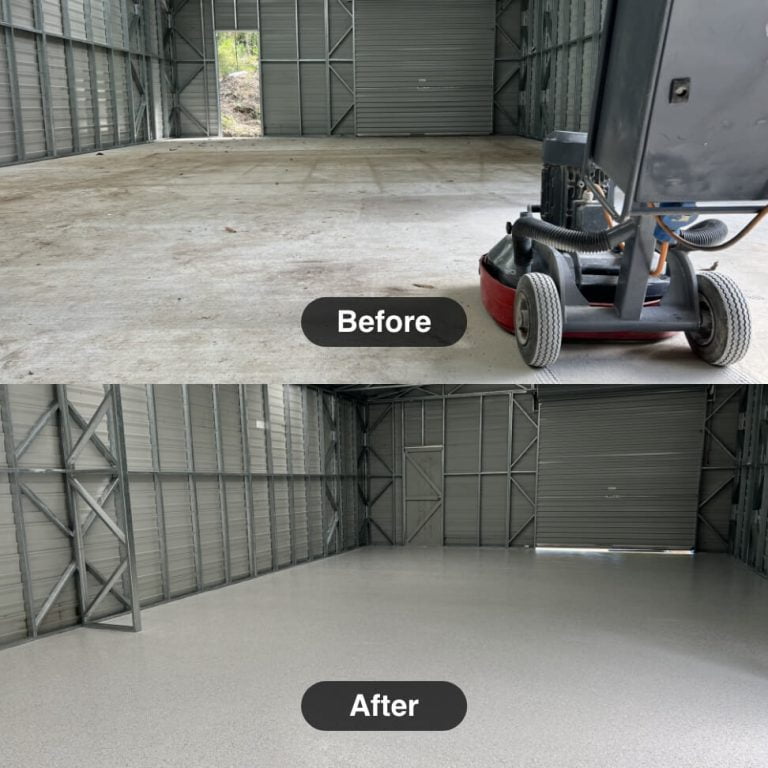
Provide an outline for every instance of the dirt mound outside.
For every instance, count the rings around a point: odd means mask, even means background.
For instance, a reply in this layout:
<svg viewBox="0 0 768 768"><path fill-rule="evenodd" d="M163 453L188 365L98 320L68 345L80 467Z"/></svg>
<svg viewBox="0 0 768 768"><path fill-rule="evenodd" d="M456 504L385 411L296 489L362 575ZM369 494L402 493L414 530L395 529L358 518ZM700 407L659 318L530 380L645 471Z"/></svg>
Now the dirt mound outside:
<svg viewBox="0 0 768 768"><path fill-rule="evenodd" d="M221 122L223 135L229 137L252 137L261 135L260 86L258 72L239 71L224 77L220 83L221 111Z"/></svg>

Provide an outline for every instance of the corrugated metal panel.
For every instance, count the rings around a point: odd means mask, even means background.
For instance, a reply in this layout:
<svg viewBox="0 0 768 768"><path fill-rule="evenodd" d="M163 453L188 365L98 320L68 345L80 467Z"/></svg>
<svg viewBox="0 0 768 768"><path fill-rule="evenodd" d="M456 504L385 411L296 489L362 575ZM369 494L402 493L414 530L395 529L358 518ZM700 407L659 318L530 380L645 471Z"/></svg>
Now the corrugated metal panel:
<svg viewBox="0 0 768 768"><path fill-rule="evenodd" d="M266 472L266 458L265 443L266 435L262 387L258 385L246 385L247 412L249 445L249 450L251 461L251 466L253 474Z"/></svg>
<svg viewBox="0 0 768 768"><path fill-rule="evenodd" d="M197 494L198 521L202 561L203 583L206 587L218 584L225 580L224 552L224 536L221 506L217 479L206 477L198 477L194 480ZM192 432L192 442L195 471L213 473L217 471L216 441L215 437L212 389L211 385L189 385L188 390Z"/></svg>
<svg viewBox="0 0 768 768"><path fill-rule="evenodd" d="M275 512L274 516L277 553L277 566L284 566L291 563L291 536L288 482L285 478L275 478L274 483Z"/></svg>
<svg viewBox="0 0 768 768"><path fill-rule="evenodd" d="M217 468L216 447L213 410L212 389L211 385L190 385L188 389L191 419L194 460L194 469L198 471L215 472Z"/></svg>
<svg viewBox="0 0 768 768"><path fill-rule="evenodd" d="M234 30L238 28L236 21L236 7L238 4L237 0L213 0L214 15L215 27L217 31L223 31Z"/></svg>
<svg viewBox="0 0 768 768"><path fill-rule="evenodd" d="M74 38L82 40L87 40L86 29L85 3L84 0L68 0L70 35Z"/></svg>
<svg viewBox="0 0 768 768"><path fill-rule="evenodd" d="M507 471L509 404L509 398L505 396L489 396L482 399L483 430L481 452L482 456L481 467L482 471Z"/></svg>
<svg viewBox="0 0 768 768"><path fill-rule="evenodd" d="M278 385L269 385L268 389L269 401L270 433L273 466L274 472L278 474L287 472L287 454L285 412L284 408L282 386Z"/></svg>
<svg viewBox="0 0 768 768"><path fill-rule="evenodd" d="M447 476L445 480L445 545L476 545L478 536L477 513L478 487L478 476L464 477Z"/></svg>
<svg viewBox="0 0 768 768"><path fill-rule="evenodd" d="M230 385L181 387L124 385L120 390L133 515L140 601L145 605L251 575L250 542L244 478L227 476L244 472L239 387ZM319 438L317 394L297 386L267 387L275 416L276 443L288 468L269 480L264 475L266 454L262 387L247 387L249 442L253 457L254 549L257 571L272 570L271 520L273 516L278 566L284 566L323 554L322 510L324 480L305 476L311 466L323 467ZM25 497L23 509L31 572L34 610L38 611L73 557L71 540ZM344 548L356 545L359 520L356 469L359 444L355 404L332 397L339 453L333 468L346 476L328 478L328 486L340 491ZM7 548L0 543L0 642L26 634L26 618L19 605L20 565L14 536ZM93 519L85 538L87 562L106 577L119 563L121 546L99 517L93 517L83 498L75 496L80 520ZM10 410L22 437L56 401L56 388L48 386L22 385L9 387ZM78 454L75 471L85 471L77 478L95 498L101 497L115 476L115 468L90 440ZM23 467L62 469L62 453L59 424L54 414L20 460ZM67 386L73 444L77 442L105 396L104 386ZM29 486L45 502L64 527L69 525L66 488L62 475L26 475ZM70 578L39 630L44 632L78 622L74 579ZM7 475L0 476L0 531L15 531ZM111 411L99 423L95 436L114 453L115 419ZM123 607L111 594L104 599L93 618L112 615ZM113 521L123 524L115 494L101 505ZM89 601L102 589L99 580L89 572L87 579ZM153 453L154 428L153 411L156 416L158 454ZM274 514L270 515L270 481L274 486ZM165 585L166 557L169 580Z"/></svg>
<svg viewBox="0 0 768 768"><path fill-rule="evenodd" d="M230 565L230 575L233 579L246 577L250 573L247 514L245 499L245 486L242 480L225 479L225 489ZM237 385L220 385L217 389L217 396L221 429L223 470L228 473L243 473L242 436L240 422L240 405Z"/></svg>
<svg viewBox="0 0 768 768"><path fill-rule="evenodd" d="M225 582L224 544L221 507L217 479L197 478L195 482L197 495L200 546L202 558L203 587L210 587Z"/></svg>
<svg viewBox="0 0 768 768"><path fill-rule="evenodd" d="M152 471L152 456L149 427L149 421L146 386L142 385L121 385L126 452L126 457L129 470Z"/></svg>
<svg viewBox="0 0 768 768"><path fill-rule="evenodd" d="M14 23L31 27L35 27L34 16L34 8L32 0L10 0L11 17Z"/></svg>
<svg viewBox="0 0 768 768"><path fill-rule="evenodd" d="M110 10L107 14L107 18L110 25L111 40L113 45L124 48L127 47L127 34L125 14L122 9L122 5L121 0L104 0Z"/></svg>
<svg viewBox="0 0 768 768"><path fill-rule="evenodd" d="M405 0L356 0L355 9L357 132L362 135L455 134L488 134L492 132L492 117L495 17L493 0L425 0L416 4Z"/></svg>
<svg viewBox="0 0 768 768"><path fill-rule="evenodd" d="M105 9L103 0L86 0L86 13L90 13L91 33L91 40L102 45L106 45L107 41L105 15Z"/></svg>
<svg viewBox="0 0 768 768"><path fill-rule="evenodd" d="M118 117L114 114L113 103L111 97L111 91L108 53L103 49L95 48L93 52L99 115L99 126L101 146L105 148L115 145L115 122Z"/></svg>
<svg viewBox="0 0 768 768"><path fill-rule="evenodd" d="M62 573L72 560L71 541L26 497L22 498L22 506L32 583L33 607L37 614ZM54 400L55 392L51 385L9 385L9 397L13 426L18 444ZM43 429L19 462L19 466L39 468L61 468L61 453L58 423L54 417ZM47 475L30 477L26 483L63 525L69 526L64 483L61 477ZM44 619L40 628L41 633L73 625L77 622L77 598L73 579L69 579L60 595Z"/></svg>
<svg viewBox="0 0 768 768"><path fill-rule="evenodd" d="M62 34L62 17L61 0L43 0L42 4L44 19L44 28L46 32L56 34ZM49 38L49 45L51 41Z"/></svg>
<svg viewBox="0 0 768 768"><path fill-rule="evenodd" d="M268 481L265 476L266 470L266 445L267 433L265 426L263 391L261 385L247 385L246 388L249 446L253 476L252 491L254 514L254 552L257 570L260 572L272 569L269 496Z"/></svg>
<svg viewBox="0 0 768 768"><path fill-rule="evenodd" d="M37 42L34 35L22 32L17 30L14 34L16 61L23 128L25 154L27 159L43 157L46 153L46 143L43 116L42 90L40 81L37 50Z"/></svg>
<svg viewBox="0 0 768 768"><path fill-rule="evenodd" d="M49 38L47 42L47 54L49 70L51 97L51 107L53 119L56 149L59 154L67 154L74 150L69 94L64 42Z"/></svg>
<svg viewBox="0 0 768 768"><path fill-rule="evenodd" d="M299 27L299 52L301 58L313 58L317 59L324 58L326 50L325 37L325 0L297 0Z"/></svg>
<svg viewBox="0 0 768 768"><path fill-rule="evenodd" d="M252 493L254 509L254 539L256 566L259 572L272 570L271 530L269 504L268 481L264 478L253 478L252 485Z"/></svg>
<svg viewBox="0 0 768 768"><path fill-rule="evenodd" d="M194 545L192 516L188 484L186 479L180 479L165 477L162 484L162 493L166 530L168 565L171 596L175 597L195 591L196 587L195 550Z"/></svg>
<svg viewBox="0 0 768 768"><path fill-rule="evenodd" d="M297 135L301 133L300 123L298 81L296 63L275 63L263 62L262 67L262 105L264 121L264 135Z"/></svg>
<svg viewBox="0 0 768 768"><path fill-rule="evenodd" d="M580 398L569 400L544 400L541 405L540 448L538 491L537 545L687 549L694 548L705 402L702 391L665 391L653 393Z"/></svg>
<svg viewBox="0 0 768 768"><path fill-rule="evenodd" d="M164 477L162 484L162 495L165 519L170 592L173 597L196 590L195 551L192 512L189 486L186 478ZM187 471L187 462L184 410L181 387L176 385L155 385L155 393L160 466L161 471Z"/></svg>
<svg viewBox="0 0 768 768"><path fill-rule="evenodd" d="M147 605L161 600L164 594L163 587L162 558L159 523L159 512L156 508L155 487L152 478L132 475L129 486L133 519L139 591L142 605ZM147 392L144 385L121 385L121 392L127 465L130 472L149 472L153 470Z"/></svg>
<svg viewBox="0 0 768 768"><path fill-rule="evenodd" d="M246 578L250 573L248 540L247 513L245 499L245 487L242 481L238 480L226 479L225 484L230 553L230 574L232 579Z"/></svg>
<svg viewBox="0 0 768 768"><path fill-rule="evenodd" d="M0 646L24 638L27 632L22 581L20 566L20 557L17 545L16 531L9 478L8 474L0 474ZM0 420L0 460L4 466L10 465L4 449L5 434L4 424Z"/></svg>
<svg viewBox="0 0 768 768"><path fill-rule="evenodd" d="M506 546L506 538L507 524L506 518L507 510L507 479L506 475L498 475L482 476L480 480L481 484L480 503L480 546Z"/></svg>
<svg viewBox="0 0 768 768"><path fill-rule="evenodd" d="M141 605L148 605L163 600L163 584L161 547L158 526L158 513L156 509L154 482L150 479L142 477L132 477L130 481L130 495L133 520L139 592Z"/></svg>
<svg viewBox="0 0 768 768"><path fill-rule="evenodd" d="M422 413L422 401L403 403L404 413L404 438L406 447L420 446L425 444L422 437L422 428L423 424Z"/></svg>
<svg viewBox="0 0 768 768"><path fill-rule="evenodd" d="M323 496L322 481L318 478L312 477L307 484L307 508L309 544L309 550L312 557L321 556L323 551L322 520L323 510ZM321 472L322 461L319 434L318 393L314 390L306 390L306 407L305 420L307 432L307 471L315 476Z"/></svg>
<svg viewBox="0 0 768 768"><path fill-rule="evenodd" d="M237 0L237 29L245 31L255 31L259 29L258 14L258 3L253 0Z"/></svg>
<svg viewBox="0 0 768 768"><path fill-rule="evenodd" d="M297 52L296 19L294 2L286 2L286 0L261 0L260 5L261 39L261 53L263 58L270 59L296 59Z"/></svg>
<svg viewBox="0 0 768 768"><path fill-rule="evenodd" d="M0 33L0 163L9 163L15 160L17 156L16 141L16 135L11 97L11 86L8 65L8 54L6 37L10 35Z"/></svg>
<svg viewBox="0 0 768 768"><path fill-rule="evenodd" d="M269 397L269 437L272 448L272 468L276 475L285 474L288 470L288 456L285 435L285 407L283 403L283 386L270 384L267 389ZM274 514L275 526L275 540L277 544L277 566L288 565L291 561L291 510L289 502L288 481L284 478L277 478L273 481L275 504Z"/></svg>
<svg viewBox="0 0 768 768"><path fill-rule="evenodd" d="M291 470L294 476L292 493L294 506L293 518L294 524L294 542L296 561L306 560L309 556L309 531L307 493L307 483L303 477L297 477L305 474L305 434L304 427L305 421L303 395L301 387L286 384L286 396L288 400L290 413L290 422L289 426L291 441Z"/></svg>
<svg viewBox="0 0 768 768"><path fill-rule="evenodd" d="M96 128L95 123L95 115L92 102L91 77L89 65L89 49L83 45L73 44L72 48L74 63L74 74L80 143L82 150L94 149Z"/></svg>
<svg viewBox="0 0 768 768"><path fill-rule="evenodd" d="M454 472L477 472L479 457L480 423L480 398L463 398L461 399L450 399L446 401L445 471L449 473Z"/></svg>
<svg viewBox="0 0 768 768"><path fill-rule="evenodd" d="M425 401L424 410L424 421L425 445L443 445L443 402L438 400Z"/></svg>
<svg viewBox="0 0 768 768"><path fill-rule="evenodd" d="M321 63L300 63L301 89L301 118L303 135L324 135L328 134L329 119L326 83L326 66Z"/></svg>
<svg viewBox="0 0 768 768"><path fill-rule="evenodd" d="M129 89L129 71L128 67L129 55L121 53L115 53L115 86L118 108L118 113L117 117L119 134L121 142L126 143L130 141L131 137L131 130L132 116L130 110L130 104L131 92Z"/></svg>
<svg viewBox="0 0 768 768"><path fill-rule="evenodd" d="M126 7L118 0L69 0L66 20L58 0L39 0L43 19L37 19L37 0L9 0L12 12L5 21L19 26L0 30L0 164L124 144L163 136L166 123L162 118L167 82L159 78L159 61L165 53L160 43L156 1L150 0L139 17L135 17L133 3ZM183 89L181 101L189 110L182 120L188 133L201 131L194 121L201 113L214 135L218 130L215 70L210 4L191 4L177 16L188 37L195 40L191 47L182 41L177 46L179 58L185 59L180 80L202 62L205 70ZM142 100L149 99L150 118L155 115L154 123L142 119L134 136L130 130L130 97L138 113ZM142 87L134 86L128 73L128 55L109 48L130 46ZM28 29L42 25L48 37ZM129 40L127 21L129 14L133 31ZM79 42L72 43L58 38L60 34ZM149 60L145 53L157 58Z"/></svg>

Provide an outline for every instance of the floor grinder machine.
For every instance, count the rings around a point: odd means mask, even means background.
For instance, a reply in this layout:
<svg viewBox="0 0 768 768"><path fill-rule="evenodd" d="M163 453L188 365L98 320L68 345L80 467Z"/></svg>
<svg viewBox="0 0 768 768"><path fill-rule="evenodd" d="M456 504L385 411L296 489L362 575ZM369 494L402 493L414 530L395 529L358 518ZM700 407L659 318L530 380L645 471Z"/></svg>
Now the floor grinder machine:
<svg viewBox="0 0 768 768"><path fill-rule="evenodd" d="M693 351L711 365L724 366L741 360L749 348L751 332L750 310L734 279L716 270L696 272L687 254L692 251L721 251L743 239L768 213L768 37L766 0L741 0L738 8L687 0L614 0L608 3L589 133L556 131L544 141L541 200L507 225L507 235L480 260L481 292L486 309L503 329L515 333L521 356L533 368L555 363L564 338L652 341L684 331ZM729 241L727 226L718 219L698 217L714 213L752 213L751 223ZM715 42L728 56L712 56ZM621 210L617 210L617 187L623 194Z"/></svg>

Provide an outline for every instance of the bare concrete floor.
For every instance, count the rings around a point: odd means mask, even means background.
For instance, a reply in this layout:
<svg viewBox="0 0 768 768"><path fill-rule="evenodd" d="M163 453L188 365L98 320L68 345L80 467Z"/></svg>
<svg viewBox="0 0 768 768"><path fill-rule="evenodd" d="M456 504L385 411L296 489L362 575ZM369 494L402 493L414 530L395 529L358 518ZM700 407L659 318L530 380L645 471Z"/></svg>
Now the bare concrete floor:
<svg viewBox="0 0 768 768"><path fill-rule="evenodd" d="M654 345L566 345L559 363L546 372L531 372L518 356L515 342L486 316L479 298L477 259L502 236L504 223L539 195L539 145L535 142L507 137L405 139L280 139L168 142L0 169L0 374L3 380L231 381L354 382L723 382L768 380L768 227L764 227L740 246L719 257L720 269L738 279L749 297L755 321L755 342L745 362L728 370L714 370L692 356L683 337ZM320 349L302 336L299 317L308 301L326 295L446 295L460 301L468 313L469 331L456 347L440 350ZM696 255L698 266L711 266L713 255ZM735 230L745 218L729 222Z"/></svg>
<svg viewBox="0 0 768 768"><path fill-rule="evenodd" d="M1 763L7 768L36 765L81 768L126 765L134 767L289 766L319 768L517 766L524 768L669 768L764 768L768 747L768 582L727 556L589 555L496 550L367 548L143 611L142 634L77 629L0 652ZM461 686L468 699L468 714L458 729L443 733L334 733L313 731L301 718L300 701L305 688L323 679L447 679Z"/></svg>

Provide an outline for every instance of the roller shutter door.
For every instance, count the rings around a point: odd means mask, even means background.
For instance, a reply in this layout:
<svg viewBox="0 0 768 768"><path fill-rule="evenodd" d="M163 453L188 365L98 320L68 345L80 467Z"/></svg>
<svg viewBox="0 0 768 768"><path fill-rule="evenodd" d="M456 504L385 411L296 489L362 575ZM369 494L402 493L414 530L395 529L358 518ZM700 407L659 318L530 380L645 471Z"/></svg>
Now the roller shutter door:
<svg viewBox="0 0 768 768"><path fill-rule="evenodd" d="M541 546L610 547L648 549L690 549L694 548L705 410L705 394L703 388L686 391L661 390L649 393L601 393L598 397L579 393L563 399L544 397L541 403L538 508L536 524L536 544Z"/></svg>
<svg viewBox="0 0 768 768"><path fill-rule="evenodd" d="M495 8L493 0L356 0L355 11L357 135L491 134L492 126Z"/></svg>

